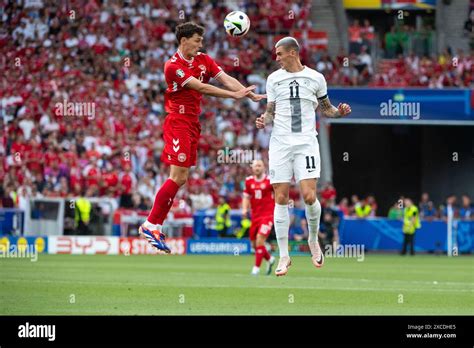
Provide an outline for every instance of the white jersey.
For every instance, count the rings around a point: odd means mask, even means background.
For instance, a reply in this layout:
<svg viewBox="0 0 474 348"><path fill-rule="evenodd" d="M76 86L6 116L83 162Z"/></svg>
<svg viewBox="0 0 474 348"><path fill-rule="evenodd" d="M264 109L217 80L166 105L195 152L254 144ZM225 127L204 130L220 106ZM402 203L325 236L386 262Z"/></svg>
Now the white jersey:
<svg viewBox="0 0 474 348"><path fill-rule="evenodd" d="M272 135L301 135L316 134L316 109L318 105L318 98L324 98L327 94L327 84L323 75L315 70L305 66L302 71L291 73L283 69L278 70L269 75L266 86L267 102L275 102L276 106Z"/></svg>

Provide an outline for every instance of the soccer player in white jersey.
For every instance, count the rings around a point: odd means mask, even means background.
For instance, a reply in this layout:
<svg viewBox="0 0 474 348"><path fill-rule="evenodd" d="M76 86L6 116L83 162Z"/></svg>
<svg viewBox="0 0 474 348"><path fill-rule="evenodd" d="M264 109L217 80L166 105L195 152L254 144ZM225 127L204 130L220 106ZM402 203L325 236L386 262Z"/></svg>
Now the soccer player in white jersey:
<svg viewBox="0 0 474 348"><path fill-rule="evenodd" d="M269 147L269 159L270 181L274 189L275 199L274 224L280 255L279 265L274 273L278 276L286 275L291 264L288 249L288 239L290 218L288 208L290 182L293 176L299 185L305 204L305 210L309 231L308 243L312 256L312 261L315 267L320 268L324 262L324 256L318 241L319 224L321 212L321 206L317 198L317 180L320 176L320 164L319 145L317 139L315 110L319 106L326 117L336 118L346 116L352 111L348 104L341 103L336 107L332 105L327 95L327 86L324 76L320 73L302 64L299 58L299 45L296 39L289 37L285 37L276 43L276 60L282 67L268 76L266 87L267 101L267 109L256 121L257 128L264 128L266 124L273 120L273 127Z"/></svg>

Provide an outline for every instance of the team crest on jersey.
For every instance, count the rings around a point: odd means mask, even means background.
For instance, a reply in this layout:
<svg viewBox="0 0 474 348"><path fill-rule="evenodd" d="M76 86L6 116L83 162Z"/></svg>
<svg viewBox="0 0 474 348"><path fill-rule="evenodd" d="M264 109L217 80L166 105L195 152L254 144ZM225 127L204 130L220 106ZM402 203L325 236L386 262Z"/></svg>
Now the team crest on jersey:
<svg viewBox="0 0 474 348"><path fill-rule="evenodd" d="M185 74L183 70L182 69L178 69L176 72L176 75L181 78L183 78Z"/></svg>
<svg viewBox="0 0 474 348"><path fill-rule="evenodd" d="M270 170L270 177L273 178L274 178L275 174L275 171L274 170Z"/></svg>
<svg viewBox="0 0 474 348"><path fill-rule="evenodd" d="M206 71L206 66L202 64L198 66L200 67L199 68L204 71Z"/></svg>
<svg viewBox="0 0 474 348"><path fill-rule="evenodd" d="M182 153L181 152L178 156L178 161L181 162L185 162L186 160L186 154Z"/></svg>

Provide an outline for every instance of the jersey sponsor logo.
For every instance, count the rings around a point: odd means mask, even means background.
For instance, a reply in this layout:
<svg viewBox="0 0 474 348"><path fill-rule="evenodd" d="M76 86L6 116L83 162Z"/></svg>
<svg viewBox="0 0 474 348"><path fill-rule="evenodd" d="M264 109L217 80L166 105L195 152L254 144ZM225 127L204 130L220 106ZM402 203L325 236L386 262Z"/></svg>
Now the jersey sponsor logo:
<svg viewBox="0 0 474 348"><path fill-rule="evenodd" d="M186 154L182 153L181 152L178 156L178 161L181 162L185 162L186 160Z"/></svg>
<svg viewBox="0 0 474 348"><path fill-rule="evenodd" d="M179 69L176 71L176 75L181 78L183 78L185 75L184 71L181 69Z"/></svg>

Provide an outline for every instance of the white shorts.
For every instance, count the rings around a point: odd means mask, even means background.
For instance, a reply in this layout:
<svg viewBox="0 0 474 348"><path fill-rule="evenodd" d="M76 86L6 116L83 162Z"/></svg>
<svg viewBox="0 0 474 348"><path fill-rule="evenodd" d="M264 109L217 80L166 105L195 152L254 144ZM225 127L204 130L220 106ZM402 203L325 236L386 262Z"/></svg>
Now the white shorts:
<svg viewBox="0 0 474 348"><path fill-rule="evenodd" d="M272 135L270 140L269 149L269 160L270 180L271 184L278 183L290 183L294 175L296 182L306 179L320 178L320 163L319 144L316 135L290 135L284 136L276 135Z"/></svg>

